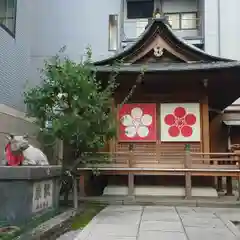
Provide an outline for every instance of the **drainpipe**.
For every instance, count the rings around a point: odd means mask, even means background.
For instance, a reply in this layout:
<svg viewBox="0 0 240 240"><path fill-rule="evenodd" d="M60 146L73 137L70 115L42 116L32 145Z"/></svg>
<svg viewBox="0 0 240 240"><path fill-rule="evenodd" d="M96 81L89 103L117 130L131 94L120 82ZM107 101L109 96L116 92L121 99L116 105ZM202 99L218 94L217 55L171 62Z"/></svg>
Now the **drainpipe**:
<svg viewBox="0 0 240 240"><path fill-rule="evenodd" d="M122 49L122 42L124 39L125 38L124 33L124 16L125 10L124 12L125 4L125 0L121 0L120 4L120 8L119 21L120 19L119 28L120 31L119 36L119 49Z"/></svg>
<svg viewBox="0 0 240 240"><path fill-rule="evenodd" d="M218 0L217 4L218 18L218 55L221 56L221 14L220 3L221 5L220 1L222 0Z"/></svg>

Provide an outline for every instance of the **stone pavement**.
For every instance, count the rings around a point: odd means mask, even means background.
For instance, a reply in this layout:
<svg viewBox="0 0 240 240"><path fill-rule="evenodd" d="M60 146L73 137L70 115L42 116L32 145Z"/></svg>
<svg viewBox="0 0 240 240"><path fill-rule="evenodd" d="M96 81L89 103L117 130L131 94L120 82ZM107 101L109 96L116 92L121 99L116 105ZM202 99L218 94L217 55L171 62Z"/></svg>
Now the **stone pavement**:
<svg viewBox="0 0 240 240"><path fill-rule="evenodd" d="M103 210L74 238L70 238L68 239L83 240L154 240L158 239L165 240L235 240L240 239L240 232L229 220L240 221L240 209L234 209L230 208L226 209L212 208L170 207L158 206L148 206L144 207L140 206L116 206L112 205Z"/></svg>

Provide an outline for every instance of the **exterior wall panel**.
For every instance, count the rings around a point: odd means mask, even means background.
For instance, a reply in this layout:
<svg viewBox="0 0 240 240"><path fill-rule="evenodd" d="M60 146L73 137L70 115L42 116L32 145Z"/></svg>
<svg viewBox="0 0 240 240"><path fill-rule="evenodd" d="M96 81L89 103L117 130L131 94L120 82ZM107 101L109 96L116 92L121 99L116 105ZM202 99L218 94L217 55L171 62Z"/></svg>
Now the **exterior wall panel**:
<svg viewBox="0 0 240 240"><path fill-rule="evenodd" d="M17 11L16 34L15 39L10 36L4 29L0 28L0 86L0 103L5 104L20 110L24 110L24 105L22 95L23 90L26 83L29 78L29 73L30 37L30 23L29 19L31 6L30 1L26 0L18 1L17 7Z"/></svg>

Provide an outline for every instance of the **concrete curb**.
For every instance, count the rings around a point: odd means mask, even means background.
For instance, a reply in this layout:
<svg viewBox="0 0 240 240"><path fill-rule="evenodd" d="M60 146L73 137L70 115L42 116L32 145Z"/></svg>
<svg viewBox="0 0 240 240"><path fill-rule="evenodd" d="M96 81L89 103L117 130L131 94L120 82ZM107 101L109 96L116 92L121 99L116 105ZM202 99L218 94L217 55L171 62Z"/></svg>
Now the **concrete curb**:
<svg viewBox="0 0 240 240"><path fill-rule="evenodd" d="M49 240L54 238L52 237L56 238L68 231L71 224L71 221L73 217L81 211L79 211L75 209L70 209L41 224L35 228L26 233L25 233L14 239L17 240L24 240L28 239L29 240Z"/></svg>
<svg viewBox="0 0 240 240"><path fill-rule="evenodd" d="M104 204L117 205L144 205L142 206L149 205L170 206L176 206L197 207L202 207L223 208L233 208L240 207L240 202L238 201L219 201L218 199L212 200L188 199L190 200L182 199L163 198L161 199L140 199L136 198L132 199L128 198L123 199L105 198L107 199L99 198L84 198L86 199L81 199L81 202L100 203Z"/></svg>

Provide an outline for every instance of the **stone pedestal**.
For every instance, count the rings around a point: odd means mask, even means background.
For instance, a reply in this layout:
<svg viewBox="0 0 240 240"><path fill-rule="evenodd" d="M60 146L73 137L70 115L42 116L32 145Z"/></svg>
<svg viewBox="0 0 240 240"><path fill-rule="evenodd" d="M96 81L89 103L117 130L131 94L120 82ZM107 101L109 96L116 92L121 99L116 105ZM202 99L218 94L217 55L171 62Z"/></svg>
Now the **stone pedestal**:
<svg viewBox="0 0 240 240"><path fill-rule="evenodd" d="M59 190L61 170L61 166L22 166L14 167L0 166L0 222L3 223L14 225L22 224L36 216L44 213L51 209L57 209L59 202Z"/></svg>

